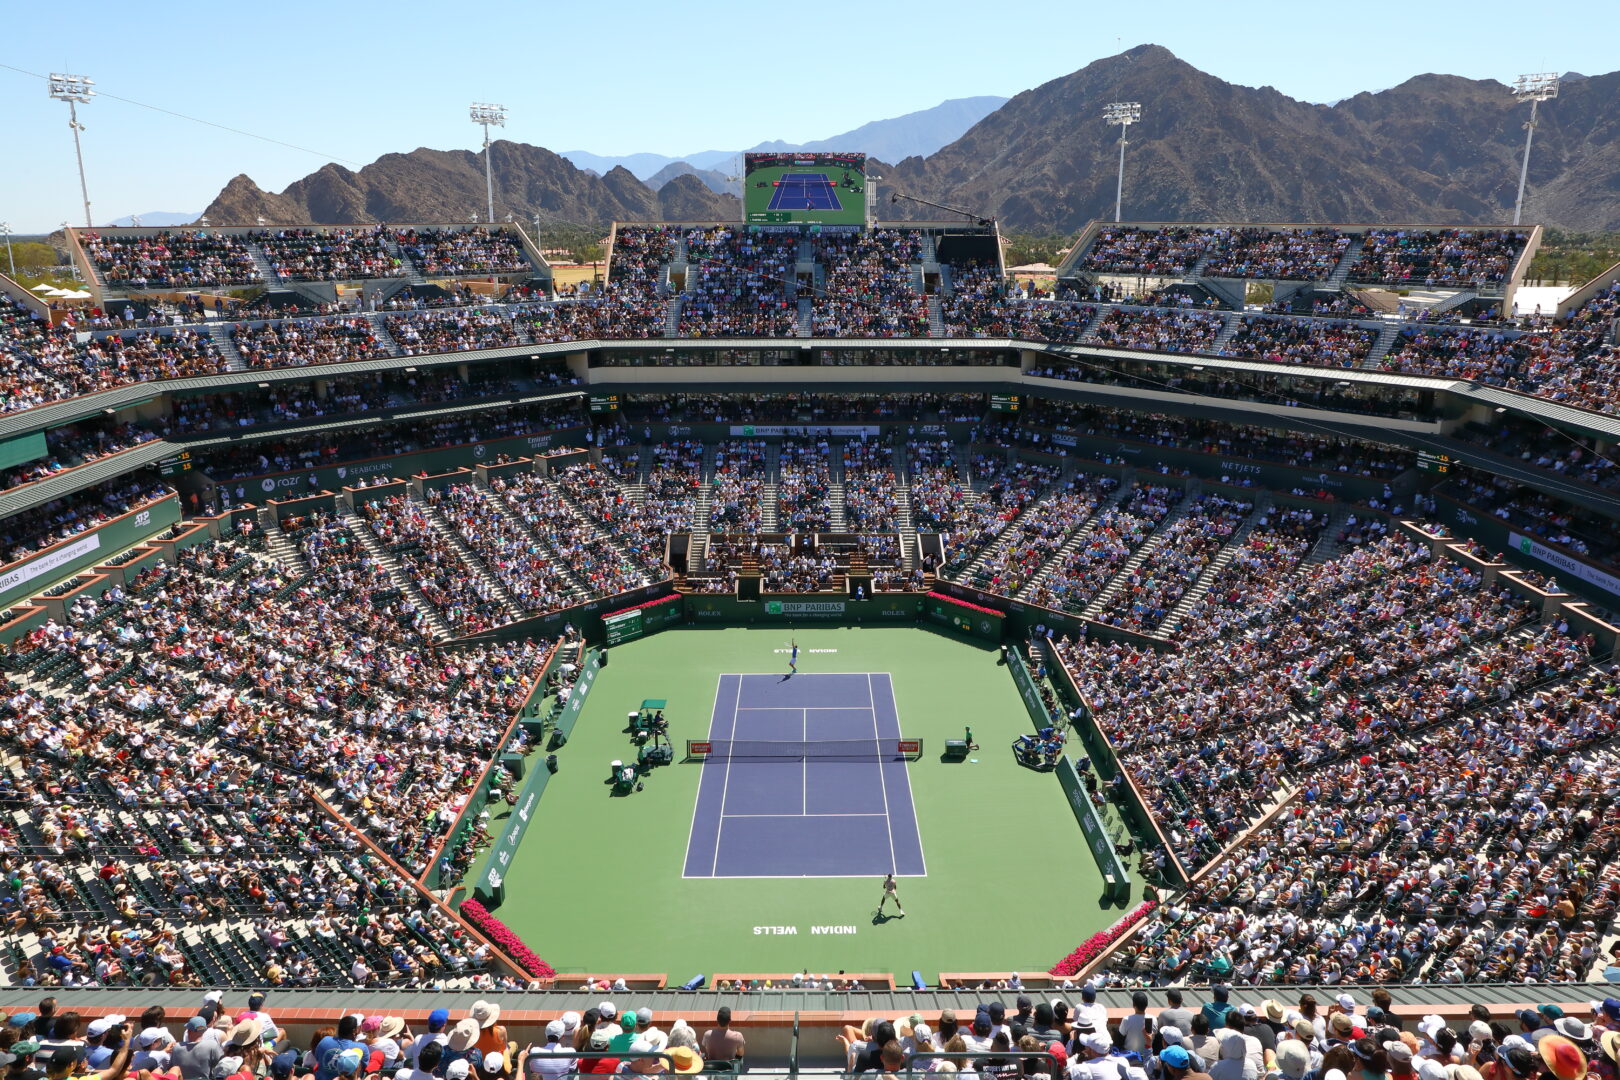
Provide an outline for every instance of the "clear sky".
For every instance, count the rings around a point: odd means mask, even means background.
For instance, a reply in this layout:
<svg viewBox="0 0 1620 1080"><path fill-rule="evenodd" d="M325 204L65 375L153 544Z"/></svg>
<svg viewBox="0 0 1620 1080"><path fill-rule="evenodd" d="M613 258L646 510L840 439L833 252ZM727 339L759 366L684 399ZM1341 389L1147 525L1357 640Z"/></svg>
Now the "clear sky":
<svg viewBox="0 0 1620 1080"><path fill-rule="evenodd" d="M505 136L563 151L688 153L749 146L766 139L811 140L963 96L1016 94L1136 44L1156 42L1212 75L1319 103L1387 87L1426 70L1504 81L1534 71L1604 73L1620 65L1620 3L1549 8L1484 0L1458 5L1369 0L1350 5L1262 6L1164 0L1138 6L1055 0L816 3L638 0L458 4L305 2L258 4L162 0L144 5L83 0L73 5L13 2L5 6L3 63L34 72L64 71L94 77L102 91L317 151L305 153L103 97L81 110L90 194L97 223L134 212L199 210L238 172L277 192L330 159L355 168L387 152L478 146L481 135L465 114L471 100L499 102L511 109ZM0 67L0 127L9 162L0 172L0 216L18 232L39 231L82 219L65 105L48 99L43 81Z"/></svg>

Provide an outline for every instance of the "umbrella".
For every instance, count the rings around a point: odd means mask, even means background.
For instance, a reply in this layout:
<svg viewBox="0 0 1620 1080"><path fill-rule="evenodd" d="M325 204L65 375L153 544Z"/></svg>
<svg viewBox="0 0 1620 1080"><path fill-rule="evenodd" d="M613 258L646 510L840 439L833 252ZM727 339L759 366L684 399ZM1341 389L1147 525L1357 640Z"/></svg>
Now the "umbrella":
<svg viewBox="0 0 1620 1080"><path fill-rule="evenodd" d="M30 291L39 292L46 292L54 290L55 287L47 283L42 283L32 288Z"/></svg>

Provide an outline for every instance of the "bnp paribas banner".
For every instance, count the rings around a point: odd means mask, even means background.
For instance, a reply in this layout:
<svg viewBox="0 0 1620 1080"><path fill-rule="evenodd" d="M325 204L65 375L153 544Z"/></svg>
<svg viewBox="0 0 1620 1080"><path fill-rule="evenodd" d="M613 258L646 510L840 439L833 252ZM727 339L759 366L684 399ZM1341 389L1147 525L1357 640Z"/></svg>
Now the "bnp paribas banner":
<svg viewBox="0 0 1620 1080"><path fill-rule="evenodd" d="M1620 578L1595 567L1569 555L1551 548L1529 537L1510 531L1509 536L1509 546L1522 554L1541 561L1551 566L1560 574L1574 578L1616 595L1620 595Z"/></svg>

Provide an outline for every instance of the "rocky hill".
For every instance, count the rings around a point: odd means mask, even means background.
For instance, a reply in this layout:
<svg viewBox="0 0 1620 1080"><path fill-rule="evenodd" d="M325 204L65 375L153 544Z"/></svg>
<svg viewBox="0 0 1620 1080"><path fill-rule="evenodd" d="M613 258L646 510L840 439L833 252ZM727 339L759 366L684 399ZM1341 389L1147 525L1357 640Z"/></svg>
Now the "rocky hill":
<svg viewBox="0 0 1620 1080"><path fill-rule="evenodd" d="M1516 103L1502 83L1423 74L1387 91L1360 94L1329 106L1299 102L1272 89L1233 85L1199 70L1151 44L1105 59L1015 97L933 156L907 158L887 174L892 188L997 217L1007 227L1066 233L1113 212L1119 129L1104 126L1100 113L1108 101L1133 100L1143 103L1142 121L1130 129L1124 215L1134 220L1400 221L1492 224L1511 220L1527 106ZM1620 72L1566 82L1560 97L1541 106L1525 220L1583 230L1620 229Z"/></svg>
<svg viewBox="0 0 1620 1080"><path fill-rule="evenodd" d="M263 191L246 175L237 175L203 212L213 224L290 224L483 220L486 206L485 172L481 153L420 148L407 154L387 154L356 172L331 163L277 194ZM492 145L496 216L503 221L508 213L525 222L538 214L542 220L603 225L613 220L726 220L741 216L737 199L712 192L693 175L677 176L654 191L621 166L600 177L585 171L545 148L502 140Z"/></svg>
<svg viewBox="0 0 1620 1080"><path fill-rule="evenodd" d="M996 218L1007 228L1065 234L1113 213L1118 130L1102 124L1101 110L1108 101L1140 100L1143 120L1129 130L1125 209L1127 219L1325 222L1389 221L1477 224L1510 222L1527 110L1499 83L1428 73L1378 93L1363 93L1328 106L1301 102L1268 87L1240 87L1198 70L1160 46L1135 48L1015 96L937 152L881 167L883 192L900 191ZM246 175L235 178L205 212L214 223L317 223L481 219L485 201L482 157L472 152L420 150L383 156L357 173L331 164L277 194L261 191ZM1567 79L1559 98L1542 104L1525 220L1583 231L1620 230L1620 73ZM494 144L497 215L603 225L612 220L737 220L737 199L715 191L688 171L652 188L621 166L598 176L543 148L502 141ZM883 208L885 215L904 216L904 203ZM939 211L918 209L914 216L939 217Z"/></svg>

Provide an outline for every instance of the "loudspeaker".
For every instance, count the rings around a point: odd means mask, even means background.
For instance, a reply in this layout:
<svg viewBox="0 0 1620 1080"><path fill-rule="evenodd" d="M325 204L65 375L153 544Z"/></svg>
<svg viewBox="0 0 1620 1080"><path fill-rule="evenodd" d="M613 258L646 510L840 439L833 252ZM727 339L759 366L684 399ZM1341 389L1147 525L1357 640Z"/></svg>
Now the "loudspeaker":
<svg viewBox="0 0 1620 1080"><path fill-rule="evenodd" d="M546 759L546 765L549 772L555 774L558 770L558 760L557 755L553 753L548 755Z"/></svg>
<svg viewBox="0 0 1620 1080"><path fill-rule="evenodd" d="M567 734L558 729L554 729L551 734L548 746L548 750L554 751L565 746L568 738Z"/></svg>

